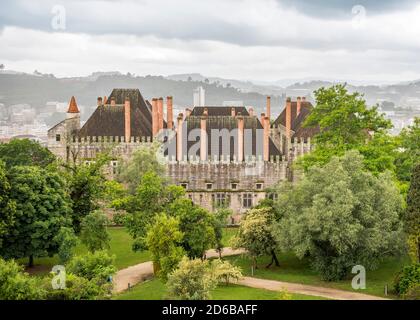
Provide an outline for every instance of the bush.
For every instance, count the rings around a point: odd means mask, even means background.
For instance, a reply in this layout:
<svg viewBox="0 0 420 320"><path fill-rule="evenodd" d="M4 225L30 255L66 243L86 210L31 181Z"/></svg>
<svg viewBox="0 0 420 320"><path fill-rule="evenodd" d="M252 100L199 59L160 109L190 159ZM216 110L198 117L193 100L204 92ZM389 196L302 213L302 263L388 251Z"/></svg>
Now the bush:
<svg viewBox="0 0 420 320"><path fill-rule="evenodd" d="M199 259L190 260L186 257L184 257L179 264L179 268L169 275L167 285L169 297L174 299L185 300L206 300L211 298L210 291L217 286L217 281L209 267L208 261L203 261Z"/></svg>
<svg viewBox="0 0 420 320"><path fill-rule="evenodd" d="M412 295L419 291L418 287L420 283L420 264L419 263L405 266L395 279L394 284L395 292L402 296L403 296L409 293Z"/></svg>
<svg viewBox="0 0 420 320"><path fill-rule="evenodd" d="M111 289L111 284L104 284L100 285L94 280L96 279L91 280L69 273L71 274L66 274L66 289L53 289L51 285L52 278L48 277L45 280L45 284L44 284L47 289L47 300L93 300L102 299L106 297L109 293Z"/></svg>
<svg viewBox="0 0 420 320"><path fill-rule="evenodd" d="M410 287L407 291L407 293L403 295L404 299L409 300L420 300L420 283L417 283L417 284L410 286Z"/></svg>
<svg viewBox="0 0 420 320"><path fill-rule="evenodd" d="M23 267L18 265L14 260L6 261L0 258L0 300L38 300L44 298L45 292L39 285L39 280L36 278L31 278L28 274L23 272Z"/></svg>
<svg viewBox="0 0 420 320"><path fill-rule="evenodd" d="M213 260L211 265L213 270L213 275L218 282L223 282L227 285L232 281L230 280L238 281L242 276L241 269L238 267L232 265L229 261L225 261L218 259L217 260Z"/></svg>
<svg viewBox="0 0 420 320"><path fill-rule="evenodd" d="M75 275L81 277L91 280L95 279L97 282L102 284L107 282L110 276L112 276L116 271L114 264L114 257L109 255L104 251L98 251L92 254L90 253L83 256L79 256L75 257L71 260L67 266L66 271Z"/></svg>
<svg viewBox="0 0 420 320"><path fill-rule="evenodd" d="M112 220L113 224L117 226L121 226L125 225L127 219L127 215L125 213L119 212L115 212L113 215Z"/></svg>
<svg viewBox="0 0 420 320"><path fill-rule="evenodd" d="M59 244L58 255L60 263L64 264L70 260L72 258L73 254L73 250L75 246L76 246L78 242L78 238L77 237L74 233L73 229L68 227L62 227L59 232L55 238L55 240Z"/></svg>
<svg viewBox="0 0 420 320"><path fill-rule="evenodd" d="M89 251L92 252L99 250L108 249L109 245L110 237L107 230L108 219L104 213L100 211L95 211L84 217L81 223L81 233L80 237L83 244L85 244Z"/></svg>

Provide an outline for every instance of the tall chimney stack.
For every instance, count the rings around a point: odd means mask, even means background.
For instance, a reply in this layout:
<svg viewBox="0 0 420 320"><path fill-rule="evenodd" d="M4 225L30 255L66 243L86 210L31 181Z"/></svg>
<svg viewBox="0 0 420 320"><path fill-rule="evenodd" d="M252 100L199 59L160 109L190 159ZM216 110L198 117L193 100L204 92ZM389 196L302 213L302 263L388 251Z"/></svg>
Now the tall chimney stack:
<svg viewBox="0 0 420 320"><path fill-rule="evenodd" d="M291 134L291 99L289 96L286 101L286 113L285 117L286 133L286 137L289 138L290 138Z"/></svg>
<svg viewBox="0 0 420 320"><path fill-rule="evenodd" d="M260 121L263 128L264 128L264 120L266 115L264 114L266 113L261 113L261 120Z"/></svg>
<svg viewBox="0 0 420 320"><path fill-rule="evenodd" d="M158 99L154 98L152 100L152 135L154 138L157 134L159 130L158 127L158 111L157 100Z"/></svg>
<svg viewBox="0 0 420 320"><path fill-rule="evenodd" d="M231 109L231 116L234 117L235 117L236 113L235 109L233 106Z"/></svg>
<svg viewBox="0 0 420 320"><path fill-rule="evenodd" d="M97 105L98 107L102 106L102 100L103 102L102 97L98 97L97 100Z"/></svg>
<svg viewBox="0 0 420 320"><path fill-rule="evenodd" d="M115 106L116 104L115 97L111 97L111 106Z"/></svg>
<svg viewBox="0 0 420 320"><path fill-rule="evenodd" d="M163 99L161 96L158 100L158 130L164 129L163 128Z"/></svg>
<svg viewBox="0 0 420 320"><path fill-rule="evenodd" d="M239 112L237 118L238 124L237 122L238 128L238 162L242 162L244 158L244 118Z"/></svg>
<svg viewBox="0 0 420 320"><path fill-rule="evenodd" d="M125 140L126 142L130 142L131 138L131 110L130 101L128 97L126 98L125 99L124 107L125 121Z"/></svg>
<svg viewBox="0 0 420 320"><path fill-rule="evenodd" d="M270 125L270 121L269 117L265 116L263 122L264 133L263 138L264 138L263 145L263 157L264 161L269 161L269 135Z"/></svg>
<svg viewBox="0 0 420 320"><path fill-rule="evenodd" d="M104 106L106 104L108 104L107 96L104 96L103 101Z"/></svg>
<svg viewBox="0 0 420 320"><path fill-rule="evenodd" d="M167 128L169 129L173 129L173 100L172 96L168 96L167 99Z"/></svg>
<svg viewBox="0 0 420 320"><path fill-rule="evenodd" d="M205 108L202 116L200 122L200 160L202 161L206 161L207 159L207 144L208 146L207 139L207 119L208 115L207 108Z"/></svg>
<svg viewBox="0 0 420 320"><path fill-rule="evenodd" d="M269 96L267 96L266 103L266 115L270 120L271 118L271 97Z"/></svg>
<svg viewBox="0 0 420 320"><path fill-rule="evenodd" d="M296 117L298 116L301 110L301 97L297 97L297 104Z"/></svg>
<svg viewBox="0 0 420 320"><path fill-rule="evenodd" d="M191 114L191 109L187 108L186 108L185 112L186 110L186 117L189 117Z"/></svg>
<svg viewBox="0 0 420 320"><path fill-rule="evenodd" d="M181 113L180 112L177 118L177 124L176 133L177 131L176 140L176 149L177 161L182 161L183 155L182 153L183 149L183 144L182 146L183 139L182 134L183 136L183 114Z"/></svg>

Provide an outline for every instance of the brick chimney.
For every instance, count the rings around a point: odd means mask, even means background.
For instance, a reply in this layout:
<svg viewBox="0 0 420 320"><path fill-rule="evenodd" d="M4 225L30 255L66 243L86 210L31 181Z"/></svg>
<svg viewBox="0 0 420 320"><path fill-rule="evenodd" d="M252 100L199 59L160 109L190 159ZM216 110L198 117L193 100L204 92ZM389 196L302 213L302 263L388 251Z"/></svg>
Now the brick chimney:
<svg viewBox="0 0 420 320"><path fill-rule="evenodd" d="M107 104L108 103L107 98L107 96L104 96L103 100L103 104Z"/></svg>
<svg viewBox="0 0 420 320"><path fill-rule="evenodd" d="M187 108L186 108L185 112L186 110L186 117L189 117L191 114L191 109Z"/></svg>
<svg viewBox="0 0 420 320"><path fill-rule="evenodd" d="M204 108L203 113L203 115L208 116L208 108Z"/></svg>
<svg viewBox="0 0 420 320"><path fill-rule="evenodd" d="M301 109L301 97L297 97L297 103L296 118L299 114Z"/></svg>
<svg viewBox="0 0 420 320"><path fill-rule="evenodd" d="M251 106L251 109L250 107L248 111L249 113L249 114L251 117L254 116L254 110Z"/></svg>
<svg viewBox="0 0 420 320"><path fill-rule="evenodd" d="M270 121L269 117L265 116L263 119L263 126L264 130L263 141L263 157L264 161L269 161L269 137L270 125Z"/></svg>
<svg viewBox="0 0 420 320"><path fill-rule="evenodd" d="M158 127L158 113L157 100L158 99L154 98L152 100L152 132L153 138L157 134L159 130Z"/></svg>
<svg viewBox="0 0 420 320"><path fill-rule="evenodd" d="M289 138L290 138L291 134L291 99L289 96L286 101L286 112L285 117L286 133L286 137Z"/></svg>
<svg viewBox="0 0 420 320"><path fill-rule="evenodd" d="M126 142L130 142L131 138L131 110L130 101L128 97L126 98L125 99L124 107L125 123L125 140Z"/></svg>
<svg viewBox="0 0 420 320"><path fill-rule="evenodd" d="M115 106L116 104L115 97L111 97L111 106Z"/></svg>
<svg viewBox="0 0 420 320"><path fill-rule="evenodd" d="M98 97L97 100L97 105L98 107L102 106L102 100L103 102L102 97Z"/></svg>
<svg viewBox="0 0 420 320"><path fill-rule="evenodd" d="M157 104L158 106L158 130L164 129L163 128L163 99L161 96L158 100Z"/></svg>
<svg viewBox="0 0 420 320"><path fill-rule="evenodd" d="M304 97L301 98L304 103L306 101L306 97L302 96Z"/></svg>
<svg viewBox="0 0 420 320"><path fill-rule="evenodd" d="M177 161L182 161L183 155L182 153L183 149L182 143L183 139L182 134L183 136L183 114L181 113L180 112L177 118L177 126L176 130L177 134L176 137L176 149Z"/></svg>
<svg viewBox="0 0 420 320"><path fill-rule="evenodd" d="M237 118L238 132L238 159L237 157L238 162L242 162L244 158L244 118L239 111Z"/></svg>
<svg viewBox="0 0 420 320"><path fill-rule="evenodd" d="M231 116L234 117L236 116L236 111L234 107L232 107L231 110Z"/></svg>
<svg viewBox="0 0 420 320"><path fill-rule="evenodd" d="M261 113L261 117L260 121L263 128L264 128L264 119L266 115L264 114L266 113Z"/></svg>
<svg viewBox="0 0 420 320"><path fill-rule="evenodd" d="M168 96L167 99L167 128L169 129L173 129L173 100L172 96Z"/></svg>
<svg viewBox="0 0 420 320"><path fill-rule="evenodd" d="M269 96L267 96L266 101L266 115L270 120L271 116L271 97Z"/></svg>
<svg viewBox="0 0 420 320"><path fill-rule="evenodd" d="M202 116L200 122L200 160L202 161L206 161L207 159L207 123L208 113L207 108L205 108Z"/></svg>

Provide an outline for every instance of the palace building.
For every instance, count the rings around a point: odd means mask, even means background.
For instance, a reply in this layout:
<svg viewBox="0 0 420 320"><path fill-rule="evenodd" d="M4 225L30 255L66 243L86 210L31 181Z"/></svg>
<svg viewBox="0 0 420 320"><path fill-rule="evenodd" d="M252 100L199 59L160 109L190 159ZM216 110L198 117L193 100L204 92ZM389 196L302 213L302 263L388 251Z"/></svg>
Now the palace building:
<svg viewBox="0 0 420 320"><path fill-rule="evenodd" d="M48 131L48 148L56 155L66 161L88 162L94 161L98 153L107 150L114 156L109 167L109 174L112 178L117 172L119 163L127 159L138 149L143 146L149 147L156 140L162 144L167 167L167 174L171 182L184 187L189 197L197 204L211 210L226 206L233 210L232 223L238 222L242 213L266 197L277 197L270 189L281 181L288 180L292 181L296 178L291 168L293 160L311 150L311 138L318 132L318 128L305 128L301 125L314 107L302 97L293 102L288 97L285 107L276 119L271 119L271 102L268 96L264 114L256 115L253 108L220 106L198 106L187 108L174 119L172 97L151 99L146 101L138 89L114 89L109 96L97 98L97 108L84 125L80 124L80 114L75 97L71 98L66 119L56 125Z"/></svg>

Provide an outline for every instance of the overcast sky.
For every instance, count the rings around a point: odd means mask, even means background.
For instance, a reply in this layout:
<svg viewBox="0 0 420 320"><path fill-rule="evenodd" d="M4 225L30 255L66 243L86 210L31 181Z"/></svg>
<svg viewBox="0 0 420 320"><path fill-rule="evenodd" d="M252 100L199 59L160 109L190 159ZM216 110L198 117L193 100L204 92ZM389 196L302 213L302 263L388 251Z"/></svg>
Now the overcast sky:
<svg viewBox="0 0 420 320"><path fill-rule="evenodd" d="M163 75L198 72L210 76L259 81L274 81L282 79L300 79L307 78L334 79L372 83L386 83L420 79L420 2L405 0L360 1L284 0L108 0L2 0L0 4L0 61L9 69L28 72L38 71L63 76L87 75L95 71L113 71L130 72L139 75Z"/></svg>

